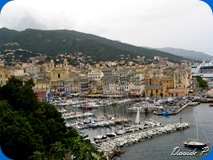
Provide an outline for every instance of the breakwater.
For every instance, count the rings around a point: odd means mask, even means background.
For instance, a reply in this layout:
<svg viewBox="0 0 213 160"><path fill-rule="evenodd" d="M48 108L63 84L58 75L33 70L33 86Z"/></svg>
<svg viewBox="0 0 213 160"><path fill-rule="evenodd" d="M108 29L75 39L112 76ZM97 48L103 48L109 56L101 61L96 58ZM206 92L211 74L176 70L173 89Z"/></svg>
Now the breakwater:
<svg viewBox="0 0 213 160"><path fill-rule="evenodd" d="M143 131L144 130L140 131L126 135L123 135L109 140L102 143L101 144L99 150L104 152L108 159L109 160L111 159L120 153L121 153L121 148L127 146L143 141L143 140L164 134L170 133L188 128L190 127L190 124L185 122L182 123L168 124L164 126L158 127L157 127Z"/></svg>

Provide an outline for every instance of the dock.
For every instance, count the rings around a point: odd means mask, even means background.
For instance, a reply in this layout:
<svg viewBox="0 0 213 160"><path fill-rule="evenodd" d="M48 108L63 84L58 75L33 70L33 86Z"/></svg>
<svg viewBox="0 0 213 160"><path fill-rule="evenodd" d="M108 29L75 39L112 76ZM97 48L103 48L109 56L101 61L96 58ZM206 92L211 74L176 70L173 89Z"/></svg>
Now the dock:
<svg viewBox="0 0 213 160"><path fill-rule="evenodd" d="M187 103L175 111L159 111L161 112L156 111L152 112L156 115L162 115L166 116L169 115L173 115L177 114L187 107L192 101L191 101Z"/></svg>

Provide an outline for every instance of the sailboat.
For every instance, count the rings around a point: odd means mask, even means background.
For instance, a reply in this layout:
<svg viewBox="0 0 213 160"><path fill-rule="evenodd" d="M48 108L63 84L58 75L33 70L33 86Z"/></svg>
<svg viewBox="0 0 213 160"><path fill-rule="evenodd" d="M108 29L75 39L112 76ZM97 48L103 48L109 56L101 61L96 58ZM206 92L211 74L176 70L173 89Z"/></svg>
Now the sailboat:
<svg viewBox="0 0 213 160"><path fill-rule="evenodd" d="M140 124L140 110L138 108L135 121L135 124Z"/></svg>
<svg viewBox="0 0 213 160"><path fill-rule="evenodd" d="M135 131L140 130L141 130L145 128L144 124L141 122L140 115L140 110L138 109L135 120L134 124L135 124L134 130L137 130Z"/></svg>
<svg viewBox="0 0 213 160"><path fill-rule="evenodd" d="M185 147L195 148L202 149L202 148L207 146L208 143L204 143L198 140L198 130L197 121L196 119L196 124L197 138L196 140L190 140L183 142Z"/></svg>

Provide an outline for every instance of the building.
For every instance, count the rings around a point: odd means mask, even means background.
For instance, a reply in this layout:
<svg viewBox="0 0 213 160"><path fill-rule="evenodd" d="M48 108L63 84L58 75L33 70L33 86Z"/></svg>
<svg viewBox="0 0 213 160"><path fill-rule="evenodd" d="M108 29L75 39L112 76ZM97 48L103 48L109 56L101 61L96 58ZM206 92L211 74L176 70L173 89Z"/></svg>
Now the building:
<svg viewBox="0 0 213 160"><path fill-rule="evenodd" d="M8 80L9 74L10 72L7 70L1 67L0 68L0 86L6 85L6 84Z"/></svg>
<svg viewBox="0 0 213 160"><path fill-rule="evenodd" d="M64 59L64 61L62 65L55 66L55 64L53 60L50 61L50 80L51 88L51 92L54 92L56 94L60 94L64 92L65 91L64 84L64 80L68 78L69 78L68 69L68 63L66 59Z"/></svg>

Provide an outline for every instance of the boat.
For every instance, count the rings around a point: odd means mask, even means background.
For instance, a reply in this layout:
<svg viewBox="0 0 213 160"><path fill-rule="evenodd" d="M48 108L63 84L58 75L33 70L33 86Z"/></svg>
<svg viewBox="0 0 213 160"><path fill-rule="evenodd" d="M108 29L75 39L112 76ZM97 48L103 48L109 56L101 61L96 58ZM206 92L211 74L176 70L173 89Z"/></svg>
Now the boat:
<svg viewBox="0 0 213 160"><path fill-rule="evenodd" d="M115 137L116 135L116 133L112 132L110 132L105 135L108 137Z"/></svg>
<svg viewBox="0 0 213 160"><path fill-rule="evenodd" d="M196 106L200 104L200 102L192 102L188 105L191 106Z"/></svg>
<svg viewBox="0 0 213 160"><path fill-rule="evenodd" d="M114 132L118 135L123 135L127 132L126 131L122 129L119 129Z"/></svg>
<svg viewBox="0 0 213 160"><path fill-rule="evenodd" d="M191 66L191 68L193 76L199 76L203 78L213 78L213 61L212 61L208 63L207 64L204 60L200 65L196 66Z"/></svg>
<svg viewBox="0 0 213 160"><path fill-rule="evenodd" d="M98 135L94 137L94 140L100 140L107 139L107 136L103 135Z"/></svg>
<svg viewBox="0 0 213 160"><path fill-rule="evenodd" d="M209 107L213 107L213 104L209 104Z"/></svg>
<svg viewBox="0 0 213 160"><path fill-rule="evenodd" d="M140 124L141 123L140 120L140 110L138 109L135 121L134 123L136 124Z"/></svg>
<svg viewBox="0 0 213 160"><path fill-rule="evenodd" d="M183 142L185 147L187 147L201 149L204 147L206 147L208 143L205 143L198 140L198 132L197 119L196 121L196 128L197 136L196 140L190 140Z"/></svg>
<svg viewBox="0 0 213 160"><path fill-rule="evenodd" d="M138 110L143 113L146 113L154 111L156 108L157 107L153 106L150 104L146 102L138 102L140 103L135 103L133 106L128 108L129 111L132 112L137 112Z"/></svg>
<svg viewBox="0 0 213 160"><path fill-rule="evenodd" d="M207 143L200 142L196 140L191 140L184 142L185 147L195 148L202 149L202 148L207 146Z"/></svg>

